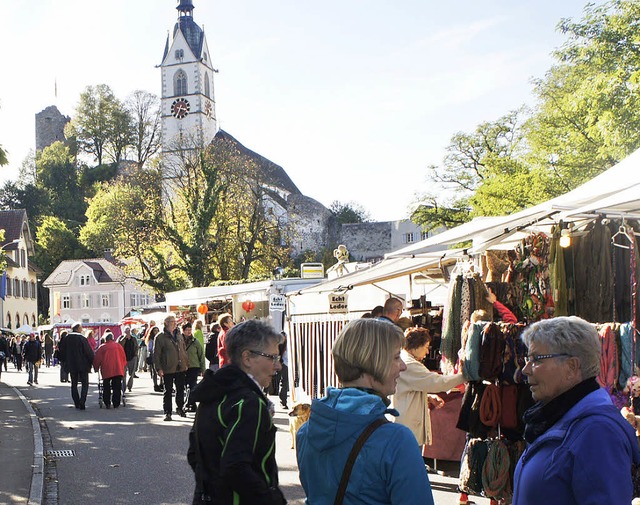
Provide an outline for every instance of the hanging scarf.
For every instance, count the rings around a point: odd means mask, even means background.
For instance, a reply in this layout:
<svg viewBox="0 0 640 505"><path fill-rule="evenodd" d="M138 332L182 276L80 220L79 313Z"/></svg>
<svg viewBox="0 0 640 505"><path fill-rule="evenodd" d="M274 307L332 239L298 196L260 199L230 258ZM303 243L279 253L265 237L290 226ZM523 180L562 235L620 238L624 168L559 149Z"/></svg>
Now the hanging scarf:
<svg viewBox="0 0 640 505"><path fill-rule="evenodd" d="M553 399L547 403L538 402L526 411L523 417L526 424L524 434L525 440L529 443L534 442L537 438L543 434L566 414L572 407L589 394L599 389L600 387L595 378L593 377L583 381L572 388Z"/></svg>

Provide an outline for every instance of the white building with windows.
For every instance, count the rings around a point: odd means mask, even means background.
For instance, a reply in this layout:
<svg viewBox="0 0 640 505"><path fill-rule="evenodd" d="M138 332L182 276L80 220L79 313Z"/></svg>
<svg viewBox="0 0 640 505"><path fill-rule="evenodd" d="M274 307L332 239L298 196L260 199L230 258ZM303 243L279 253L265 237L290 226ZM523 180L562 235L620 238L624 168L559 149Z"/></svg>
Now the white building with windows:
<svg viewBox="0 0 640 505"><path fill-rule="evenodd" d="M50 307L50 320L52 324L73 321L86 323L93 322L118 322L133 309L153 303L155 299L151 289L126 276L124 269L107 254L107 258L64 260L42 284L49 289Z"/></svg>
<svg viewBox="0 0 640 505"><path fill-rule="evenodd" d="M4 239L0 244L0 249L5 256L7 265L5 270L6 280L0 280L0 326L14 329L26 324L34 327L38 325L37 277L42 273L41 269L31 262L30 257L34 252L34 245L28 222L26 209L0 211L0 229L4 230ZM4 289L4 297L1 293Z"/></svg>

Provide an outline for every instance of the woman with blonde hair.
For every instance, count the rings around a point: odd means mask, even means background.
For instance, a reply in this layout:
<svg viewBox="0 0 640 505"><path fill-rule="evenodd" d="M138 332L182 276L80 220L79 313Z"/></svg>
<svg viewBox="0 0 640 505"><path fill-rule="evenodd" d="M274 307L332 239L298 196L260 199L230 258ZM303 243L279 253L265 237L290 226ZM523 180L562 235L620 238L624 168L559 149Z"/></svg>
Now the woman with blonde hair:
<svg viewBox="0 0 640 505"><path fill-rule="evenodd" d="M398 379L406 367L400 356L404 338L402 332L395 324L375 319L359 319L349 323L338 336L332 351L336 373L341 384L340 388L328 388L326 397L313 401L310 419L298 431L296 448L301 482L307 496L307 503L322 505L336 503L370 505L394 504L433 505L433 498L425 466L414 436L407 427L386 421L385 414L397 415L397 411L389 408L389 396L395 392Z"/></svg>

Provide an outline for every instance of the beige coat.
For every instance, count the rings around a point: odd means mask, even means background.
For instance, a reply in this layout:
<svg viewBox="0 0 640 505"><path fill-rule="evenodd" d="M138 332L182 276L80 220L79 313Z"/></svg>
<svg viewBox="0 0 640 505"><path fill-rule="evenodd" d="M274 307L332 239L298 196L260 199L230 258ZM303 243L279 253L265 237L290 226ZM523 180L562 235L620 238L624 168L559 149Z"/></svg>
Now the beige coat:
<svg viewBox="0 0 640 505"><path fill-rule="evenodd" d="M403 349L401 356L407 367L406 371L402 372L398 380L396 392L392 399L392 406L399 411L400 415L395 421L410 428L417 440L418 444L430 445L432 440L430 416L428 405L428 393L438 393L447 391L465 382L463 374L451 375L441 375L428 369Z"/></svg>

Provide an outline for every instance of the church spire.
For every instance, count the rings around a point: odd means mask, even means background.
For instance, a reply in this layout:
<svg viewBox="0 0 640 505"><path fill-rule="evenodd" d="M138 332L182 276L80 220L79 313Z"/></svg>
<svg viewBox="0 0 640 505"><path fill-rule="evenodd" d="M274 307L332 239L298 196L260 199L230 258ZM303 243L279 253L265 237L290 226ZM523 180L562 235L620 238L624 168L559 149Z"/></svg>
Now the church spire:
<svg viewBox="0 0 640 505"><path fill-rule="evenodd" d="M191 0L179 0L179 4L176 9L182 14L180 15L187 15L192 16L194 8L193 3Z"/></svg>

